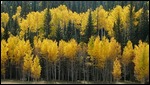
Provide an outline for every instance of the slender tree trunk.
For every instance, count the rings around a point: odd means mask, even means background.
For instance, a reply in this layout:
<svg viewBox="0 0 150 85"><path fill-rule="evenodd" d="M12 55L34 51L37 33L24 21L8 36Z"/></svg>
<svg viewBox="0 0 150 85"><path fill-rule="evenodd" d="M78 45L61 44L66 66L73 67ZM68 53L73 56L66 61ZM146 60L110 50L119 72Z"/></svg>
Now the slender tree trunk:
<svg viewBox="0 0 150 85"><path fill-rule="evenodd" d="M49 65L49 71L48 69L49 73L49 80L52 80L52 67L53 66Z"/></svg>
<svg viewBox="0 0 150 85"><path fill-rule="evenodd" d="M73 81L73 59L72 62L72 66L71 64L72 72L72 83Z"/></svg>
<svg viewBox="0 0 150 85"><path fill-rule="evenodd" d="M124 64L124 81L126 81L126 66Z"/></svg>
<svg viewBox="0 0 150 85"><path fill-rule="evenodd" d="M103 28L104 34L103 36L107 36L105 34L105 30Z"/></svg>
<svg viewBox="0 0 150 85"><path fill-rule="evenodd" d="M81 67L80 69L81 66L79 66L78 74L79 78L80 81L81 79L81 75L80 71ZM79 63L79 65L80 65L80 64Z"/></svg>
<svg viewBox="0 0 150 85"><path fill-rule="evenodd" d="M28 71L28 82L29 80L29 75L30 75Z"/></svg>
<svg viewBox="0 0 150 85"><path fill-rule="evenodd" d="M103 30L101 28L101 40L103 36Z"/></svg>
<svg viewBox="0 0 150 85"><path fill-rule="evenodd" d="M77 81L78 74L78 70L79 69L75 70L75 81Z"/></svg>
<svg viewBox="0 0 150 85"><path fill-rule="evenodd" d="M12 77L12 66L9 61L10 71L10 80Z"/></svg>
<svg viewBox="0 0 150 85"><path fill-rule="evenodd" d="M98 69L96 67L96 81L98 81Z"/></svg>
<svg viewBox="0 0 150 85"><path fill-rule="evenodd" d="M62 71L62 75L61 76L63 81L64 79L64 68Z"/></svg>
<svg viewBox="0 0 150 85"><path fill-rule="evenodd" d="M87 81L89 81L89 67L87 65Z"/></svg>
<svg viewBox="0 0 150 85"><path fill-rule="evenodd" d="M84 67L85 61L83 65L83 69L84 79L84 85L85 83L85 65Z"/></svg>
<svg viewBox="0 0 150 85"><path fill-rule="evenodd" d="M52 71L53 76L53 80L55 80L55 66L53 64L52 69L53 73Z"/></svg>
<svg viewBox="0 0 150 85"><path fill-rule="evenodd" d="M46 59L46 79L48 82L48 61Z"/></svg>
<svg viewBox="0 0 150 85"><path fill-rule="evenodd" d="M17 73L18 75L17 70L17 65L16 68L16 80L17 78Z"/></svg>
<svg viewBox="0 0 150 85"><path fill-rule="evenodd" d="M99 18L98 13L100 11L97 11L97 25L98 37L99 35L99 30L98 23L99 25L98 20L98 16Z"/></svg>
<svg viewBox="0 0 150 85"><path fill-rule="evenodd" d="M55 85L56 83L56 62L54 63L55 69Z"/></svg>
<svg viewBox="0 0 150 85"><path fill-rule="evenodd" d="M59 60L59 75L58 79L60 80L60 66L61 60Z"/></svg>
<svg viewBox="0 0 150 85"><path fill-rule="evenodd" d="M67 65L68 69L68 80L69 82L70 72L70 68L69 70L70 65L69 67L70 62L68 62L68 67Z"/></svg>

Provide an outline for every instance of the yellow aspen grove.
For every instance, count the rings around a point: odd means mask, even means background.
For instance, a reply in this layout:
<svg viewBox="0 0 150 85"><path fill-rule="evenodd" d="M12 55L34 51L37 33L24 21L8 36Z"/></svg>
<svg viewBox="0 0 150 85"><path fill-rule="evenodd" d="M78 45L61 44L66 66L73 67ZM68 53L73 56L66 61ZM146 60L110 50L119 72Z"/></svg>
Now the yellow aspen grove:
<svg viewBox="0 0 150 85"><path fill-rule="evenodd" d="M43 28L44 16L44 12L40 12L36 11L38 12L31 12L28 14L26 20L25 19L24 22L22 22L23 25L27 23L26 22L27 19L28 24L27 22L28 26L28 27L31 32L35 32L41 28L42 26ZM27 28L25 26L22 27Z"/></svg>
<svg viewBox="0 0 150 85"><path fill-rule="evenodd" d="M2 40L1 43L1 73L3 76L5 80L5 71L6 65L8 58L8 57L7 53L9 48L8 49L8 45L6 41L4 40Z"/></svg>
<svg viewBox="0 0 150 85"><path fill-rule="evenodd" d="M97 12L98 23L98 27L100 27L97 29L101 29L106 28L106 24L107 20L106 22L107 19L106 19L108 15L108 12L104 10L102 4L97 10L98 14Z"/></svg>
<svg viewBox="0 0 150 85"><path fill-rule="evenodd" d="M113 64L113 73L112 71L113 76L116 81L120 80L121 76L121 67L120 62L116 57L116 59Z"/></svg>
<svg viewBox="0 0 150 85"><path fill-rule="evenodd" d="M27 75L28 77L28 81L30 76L31 71L31 67L33 60L32 62L33 56L33 54L32 56L30 52L29 54L26 54L24 58L23 67L23 71L24 75Z"/></svg>
<svg viewBox="0 0 150 85"><path fill-rule="evenodd" d="M40 55L41 53L40 54L41 50L41 48L40 50L42 42L41 39L35 36L34 39L34 45L33 54L36 55Z"/></svg>
<svg viewBox="0 0 150 85"><path fill-rule="evenodd" d="M87 51L90 56L93 56L94 52L93 54L94 43L94 39L95 41L94 36L90 36L92 37L90 38L88 43L88 47Z"/></svg>
<svg viewBox="0 0 150 85"><path fill-rule="evenodd" d="M57 42L55 41L50 40L46 39L44 39L41 45L41 55L42 53L45 57L44 58L49 60L47 61L54 62L57 60L58 53L58 49ZM39 43L40 43L40 42L39 41Z"/></svg>
<svg viewBox="0 0 150 85"><path fill-rule="evenodd" d="M58 49L57 42L55 41L50 40L49 43L50 45L51 46L47 47L48 57L49 61L56 62L58 55Z"/></svg>
<svg viewBox="0 0 150 85"><path fill-rule="evenodd" d="M11 64L15 64L15 58L14 55L15 57L15 52L14 51L16 47L17 43L18 45L19 39L17 36L10 36L7 41L8 43L8 49L9 47L8 54L9 58L11 62Z"/></svg>
<svg viewBox="0 0 150 85"><path fill-rule="evenodd" d="M134 52L132 44L132 42L130 40L126 43L128 44L124 47L123 52L121 59L121 63L123 64L123 70L124 76L124 80L126 80L126 76L128 71L127 70L128 65L131 64L134 57Z"/></svg>
<svg viewBox="0 0 150 85"><path fill-rule="evenodd" d="M65 41L61 40L59 42L59 54L58 52L59 56L59 57L63 57L64 55L64 47L65 47L67 43Z"/></svg>
<svg viewBox="0 0 150 85"><path fill-rule="evenodd" d="M5 35L4 34L5 29L2 27L1 28L1 36Z"/></svg>
<svg viewBox="0 0 150 85"><path fill-rule="evenodd" d="M139 22L141 15L143 12L143 8L139 9L136 13L135 11L133 16L134 20L133 23L136 27L139 23Z"/></svg>
<svg viewBox="0 0 150 85"><path fill-rule="evenodd" d="M64 56L65 56L70 59L73 60L76 55L77 51L77 42L73 39L71 39L64 48Z"/></svg>
<svg viewBox="0 0 150 85"><path fill-rule="evenodd" d="M132 42L130 41L128 41L127 44L124 49L122 58L122 62L125 66L129 64L131 61L132 63L132 60L134 56Z"/></svg>
<svg viewBox="0 0 150 85"><path fill-rule="evenodd" d="M134 76L135 74L136 79L142 83L145 83L146 79L150 78L149 77L149 45L147 43L143 42L140 40L138 45L139 46L135 45L134 52L135 56L133 61L135 65L134 70L135 68L134 72Z"/></svg>
<svg viewBox="0 0 150 85"><path fill-rule="evenodd" d="M114 38L113 36L110 40L110 45L109 50L110 48L109 53L109 57L111 60L115 60L116 57L120 58L121 56L121 46Z"/></svg>
<svg viewBox="0 0 150 85"><path fill-rule="evenodd" d="M12 16L13 20L17 19L17 22L20 23L21 21L20 12L21 14L21 8L22 10L21 6L18 6L16 12L16 14Z"/></svg>
<svg viewBox="0 0 150 85"><path fill-rule="evenodd" d="M31 75L33 79L37 81L40 77L41 73L41 69L42 69L40 64L38 56L36 56L33 61L32 65L31 66Z"/></svg>
<svg viewBox="0 0 150 85"><path fill-rule="evenodd" d="M114 83L149 83L149 1L92 1L87 2L85 1L18 1L1 1L1 76L2 84L9 79L10 80L17 80L17 82L22 81L30 83L34 82L35 83L77 83L86 84L105 83L109 84Z"/></svg>
<svg viewBox="0 0 150 85"><path fill-rule="evenodd" d="M28 54L32 52L32 48L31 48L29 40L25 41L23 40L19 40L18 44L17 45L14 50L14 52L15 56L14 54L15 59L16 60L14 60L16 65L20 65L18 64L22 63L22 60L26 53Z"/></svg>
<svg viewBox="0 0 150 85"><path fill-rule="evenodd" d="M81 32L85 32L84 31L86 28L88 20L89 11L88 11L84 13L80 13L80 17L82 17L81 20Z"/></svg>
<svg viewBox="0 0 150 85"><path fill-rule="evenodd" d="M3 13L5 12L1 13L1 25L2 27L6 27L7 24L9 20L9 16L8 13Z"/></svg>

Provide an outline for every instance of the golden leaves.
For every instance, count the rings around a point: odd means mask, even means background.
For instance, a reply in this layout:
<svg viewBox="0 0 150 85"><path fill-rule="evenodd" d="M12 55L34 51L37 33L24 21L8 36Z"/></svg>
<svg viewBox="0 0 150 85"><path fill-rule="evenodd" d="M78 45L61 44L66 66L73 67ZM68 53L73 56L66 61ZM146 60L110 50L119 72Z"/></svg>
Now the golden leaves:
<svg viewBox="0 0 150 85"><path fill-rule="evenodd" d="M1 13L1 26L3 22L4 26L5 28L9 20L9 16L8 13L3 13L5 12Z"/></svg>
<svg viewBox="0 0 150 85"><path fill-rule="evenodd" d="M134 56L132 42L130 41L128 41L126 46L124 47L122 59L122 63L125 65L128 65L131 61L132 63L133 56Z"/></svg>
<svg viewBox="0 0 150 85"><path fill-rule="evenodd" d="M90 39L89 43L88 44L88 53L91 57L95 58L98 62L97 65L101 68L103 68L105 63L106 59L114 60L116 57L120 57L121 55L121 47L119 43L113 38L112 37L110 41L105 37L101 38L103 39L101 41L98 35L95 39L94 39L93 35Z"/></svg>
<svg viewBox="0 0 150 85"><path fill-rule="evenodd" d="M1 34L3 35L5 30L2 26L1 29Z"/></svg>
<svg viewBox="0 0 150 85"><path fill-rule="evenodd" d="M8 57L7 53L9 48L8 49L8 45L6 41L4 40L2 40L1 43L1 64L3 64L4 65L8 59Z"/></svg>
<svg viewBox="0 0 150 85"><path fill-rule="evenodd" d="M39 79L41 74L41 68L38 56L36 56L33 61L32 65L31 66L31 70L32 78L37 79Z"/></svg>
<svg viewBox="0 0 150 85"><path fill-rule="evenodd" d="M21 10L21 6L18 6L16 12L16 14L12 16L13 20L17 20L19 24L21 21L21 16L20 18Z"/></svg>
<svg viewBox="0 0 150 85"><path fill-rule="evenodd" d="M149 75L149 45L147 43L143 42L140 40L138 45L139 46L135 45L134 52L135 56L133 60L133 61L135 65L134 69L136 70L134 72L137 79L137 80L142 81L144 77L145 79L147 77L148 79Z"/></svg>
<svg viewBox="0 0 150 85"><path fill-rule="evenodd" d="M76 55L77 51L77 42L73 39L72 39L68 42L67 43L64 47L64 56L72 60L73 60Z"/></svg>
<svg viewBox="0 0 150 85"><path fill-rule="evenodd" d="M25 55L23 65L23 71L26 72L30 72L31 70L31 66L33 62L32 63L33 55L30 54L32 53L29 53Z"/></svg>
<svg viewBox="0 0 150 85"><path fill-rule="evenodd" d="M8 45L6 41L4 40L2 40L1 43L1 74L4 75L5 73L5 69L6 67L5 66L8 59L8 57L7 53L9 48L8 49Z"/></svg>
<svg viewBox="0 0 150 85"><path fill-rule="evenodd" d="M121 77L121 66L120 62L116 57L116 59L113 64L113 72L112 72L114 79L119 80Z"/></svg>
<svg viewBox="0 0 150 85"><path fill-rule="evenodd" d="M43 58L50 60L48 61L55 62L57 60L58 54L58 49L57 42L55 41L50 40L46 39L45 38L41 44L41 55L42 53L45 57Z"/></svg>

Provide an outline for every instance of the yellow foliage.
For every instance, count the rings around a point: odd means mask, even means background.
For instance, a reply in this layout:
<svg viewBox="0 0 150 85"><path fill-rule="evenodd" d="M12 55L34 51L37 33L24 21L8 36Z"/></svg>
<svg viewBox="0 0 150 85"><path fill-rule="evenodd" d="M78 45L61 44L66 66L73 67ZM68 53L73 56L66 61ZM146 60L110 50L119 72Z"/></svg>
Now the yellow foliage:
<svg viewBox="0 0 150 85"><path fill-rule="evenodd" d="M36 56L33 61L32 65L31 66L31 72L32 78L36 79L36 80L40 78L41 72L41 68L38 56Z"/></svg>
<svg viewBox="0 0 150 85"><path fill-rule="evenodd" d="M5 12L1 13L1 26L3 22L4 26L5 28L9 20L9 16L8 13L3 13Z"/></svg>
<svg viewBox="0 0 150 85"><path fill-rule="evenodd" d="M2 26L1 29L1 34L3 35L5 30Z"/></svg>
<svg viewBox="0 0 150 85"><path fill-rule="evenodd" d="M53 62L55 62L57 60L58 54L58 49L57 42L55 41L50 40L49 42L50 46L49 45L47 49L48 55L48 59Z"/></svg>
<svg viewBox="0 0 150 85"><path fill-rule="evenodd" d="M86 13L80 13L81 21L81 31L84 31L85 30L87 25L89 12L84 12Z"/></svg>
<svg viewBox="0 0 150 85"><path fill-rule="evenodd" d="M113 64L113 72L112 72L114 79L119 80L121 77L121 66L120 62L116 57L116 59Z"/></svg>
<svg viewBox="0 0 150 85"><path fill-rule="evenodd" d="M64 50L64 56L72 60L73 60L76 55L77 51L77 42L73 39L72 39L65 45Z"/></svg>
<svg viewBox="0 0 150 85"><path fill-rule="evenodd" d="M44 22L44 12L43 11L42 12L38 12L38 11L37 12L30 12L27 16L26 20L27 20L27 22L24 22L24 23L27 23L25 25L27 24L28 27L29 27L29 29L31 32L35 32L40 29L40 28L43 27L44 24L43 23ZM22 22L23 23L23 22Z"/></svg>
<svg viewBox="0 0 150 85"><path fill-rule="evenodd" d="M12 16L13 20L17 19L18 23L22 22L21 21L21 16L20 18L21 10L21 6L18 6L16 12L16 14Z"/></svg>
<svg viewBox="0 0 150 85"><path fill-rule="evenodd" d="M57 60L58 54L58 49L57 42L55 41L50 40L46 39L45 38L41 44L41 54L45 55L43 56L44 58L50 60L48 61L55 62Z"/></svg>
<svg viewBox="0 0 150 85"><path fill-rule="evenodd" d="M15 58L14 55L15 57L14 49L15 49L18 42L19 42L19 38L16 36L10 36L7 41L8 43L8 49L9 47L8 53L9 59L12 61L10 62L14 64L15 62L14 63Z"/></svg>
<svg viewBox="0 0 150 85"><path fill-rule="evenodd" d="M112 37L110 41L109 53L109 57L111 60L115 60L116 57L120 57L121 55L121 45Z"/></svg>
<svg viewBox="0 0 150 85"><path fill-rule="evenodd" d="M23 40L19 40L17 44L15 45L17 45L14 50L14 54L15 60L14 60L16 65L18 65L22 62L21 61L26 54L30 54L32 52L32 48L31 48L29 40L25 41Z"/></svg>
<svg viewBox="0 0 150 85"><path fill-rule="evenodd" d="M136 79L139 81L143 82L144 77L145 78L148 78L149 76L149 45L148 44L143 42L140 40L138 45L139 46L135 45L134 52L135 56L133 61L135 65L134 69L136 69L134 71Z"/></svg>
<svg viewBox="0 0 150 85"><path fill-rule="evenodd" d="M130 41L128 41L126 46L124 48L122 58L122 62L126 67L131 61L132 63L132 60L134 56L132 42Z"/></svg>
<svg viewBox="0 0 150 85"><path fill-rule="evenodd" d="M32 63L33 55L29 54L26 54L24 58L23 67L23 72L27 73L31 72L31 67Z"/></svg>
<svg viewBox="0 0 150 85"><path fill-rule="evenodd" d="M87 49L88 54L92 56L94 53L93 54L94 43L94 39L95 41L94 36L91 36L90 40L89 38L88 47L88 51Z"/></svg>
<svg viewBox="0 0 150 85"><path fill-rule="evenodd" d="M8 55L7 54L9 47L8 49L8 45L6 41L4 40L2 40L1 43L1 64L4 65L5 65L7 60L8 60Z"/></svg>
<svg viewBox="0 0 150 85"><path fill-rule="evenodd" d="M4 75L5 75L5 70L6 66L5 68L6 62L8 59L8 55L7 54L9 47L8 49L8 45L6 41L4 40L2 40L1 43L1 74Z"/></svg>
<svg viewBox="0 0 150 85"><path fill-rule="evenodd" d="M136 13L135 11L134 17L135 19L139 18L143 11L143 8L139 9Z"/></svg>
<svg viewBox="0 0 150 85"><path fill-rule="evenodd" d="M67 43L65 41L61 40L59 42L59 56L62 57L64 56L64 47L65 47Z"/></svg>
<svg viewBox="0 0 150 85"><path fill-rule="evenodd" d="M103 9L103 6L100 6L97 11L98 13L97 14L98 22L98 26L99 28L98 29L106 28L106 23L107 23L106 19L108 15L108 12Z"/></svg>
<svg viewBox="0 0 150 85"><path fill-rule="evenodd" d="M22 31L25 32L26 32L29 26L28 25L28 21L24 19L21 20L23 21L19 24Z"/></svg>

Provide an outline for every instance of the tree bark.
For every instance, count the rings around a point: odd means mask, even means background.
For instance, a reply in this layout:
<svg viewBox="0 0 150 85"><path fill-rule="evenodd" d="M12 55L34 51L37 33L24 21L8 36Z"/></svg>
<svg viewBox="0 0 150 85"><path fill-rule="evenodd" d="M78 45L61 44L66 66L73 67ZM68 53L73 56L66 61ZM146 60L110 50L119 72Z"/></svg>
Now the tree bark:
<svg viewBox="0 0 150 85"><path fill-rule="evenodd" d="M48 82L49 77L48 79L48 60L46 60L46 79Z"/></svg>
<svg viewBox="0 0 150 85"><path fill-rule="evenodd" d="M74 74L73 63L73 59L72 61L72 67L71 65L72 69L72 83L74 79L74 77L73 72Z"/></svg>

